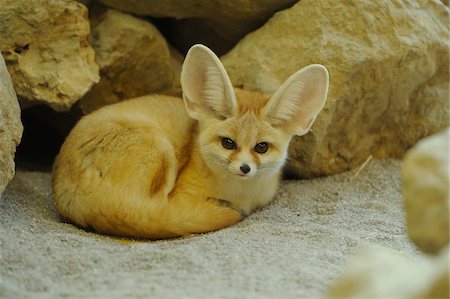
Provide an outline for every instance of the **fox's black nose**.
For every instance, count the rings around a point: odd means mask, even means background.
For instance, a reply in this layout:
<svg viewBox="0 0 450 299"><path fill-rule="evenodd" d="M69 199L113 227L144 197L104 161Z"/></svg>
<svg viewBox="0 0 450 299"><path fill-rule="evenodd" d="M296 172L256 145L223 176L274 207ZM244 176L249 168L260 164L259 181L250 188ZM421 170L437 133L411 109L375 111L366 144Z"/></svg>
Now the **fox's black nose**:
<svg viewBox="0 0 450 299"><path fill-rule="evenodd" d="M240 167L241 172L244 174L245 174L249 173L251 169L250 166L244 163L244 165L243 163Z"/></svg>

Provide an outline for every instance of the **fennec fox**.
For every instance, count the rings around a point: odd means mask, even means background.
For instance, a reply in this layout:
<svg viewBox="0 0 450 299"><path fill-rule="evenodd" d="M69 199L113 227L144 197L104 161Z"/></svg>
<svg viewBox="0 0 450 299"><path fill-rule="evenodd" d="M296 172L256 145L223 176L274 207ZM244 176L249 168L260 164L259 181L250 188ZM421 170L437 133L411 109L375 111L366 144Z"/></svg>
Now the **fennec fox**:
<svg viewBox="0 0 450 299"><path fill-rule="evenodd" d="M328 84L328 72L322 65L310 65L294 74L270 97L260 93L234 89L222 64L212 51L202 45L195 45L189 50L182 68L181 81L184 99L158 95L146 96L105 107L83 118L70 133L62 147L54 165L53 188L56 205L63 217L81 227L93 229L98 232L120 236L156 239L213 231L236 223L253 210L270 202L279 184L281 169L286 160L288 145L293 135L302 135L308 132L315 118L322 108L326 99Z"/></svg>

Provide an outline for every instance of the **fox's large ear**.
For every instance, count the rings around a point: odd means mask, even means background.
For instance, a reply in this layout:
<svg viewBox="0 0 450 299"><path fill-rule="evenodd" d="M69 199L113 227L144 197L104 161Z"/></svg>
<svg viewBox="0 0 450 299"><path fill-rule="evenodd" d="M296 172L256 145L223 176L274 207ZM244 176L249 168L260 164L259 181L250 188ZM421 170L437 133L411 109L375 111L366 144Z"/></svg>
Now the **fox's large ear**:
<svg viewBox="0 0 450 299"><path fill-rule="evenodd" d="M192 118L197 119L205 116L210 117L215 117L221 119L225 119L235 114L237 107L236 99L233 87L224 67L217 56L208 48L203 45L197 44L190 48L183 64L181 75L181 84L183 92L183 96L186 106L187 111Z"/></svg>
<svg viewBox="0 0 450 299"><path fill-rule="evenodd" d="M306 134L311 127L316 117L322 109L325 103L327 95L329 78L327 69L323 65L314 64L306 67L300 70L288 78L270 99L263 109L262 114L266 120L270 122L273 126L282 128L288 130L291 134L300 136Z"/></svg>

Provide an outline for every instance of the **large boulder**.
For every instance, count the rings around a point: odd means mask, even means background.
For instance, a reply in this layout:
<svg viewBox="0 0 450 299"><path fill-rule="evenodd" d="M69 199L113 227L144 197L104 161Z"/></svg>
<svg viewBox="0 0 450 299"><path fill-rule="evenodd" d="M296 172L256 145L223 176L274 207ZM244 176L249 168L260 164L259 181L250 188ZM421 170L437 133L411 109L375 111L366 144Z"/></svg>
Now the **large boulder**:
<svg viewBox="0 0 450 299"><path fill-rule="evenodd" d="M442 132L427 138L421 141L407 153L404 160L402 172L402 182L403 196L405 203L409 237L416 243L419 248L428 253L437 253L449 243L450 191L450 162L449 157L450 127Z"/></svg>
<svg viewBox="0 0 450 299"><path fill-rule="evenodd" d="M449 46L448 11L440 1L434 0L409 1L405 0L354 1L302 0L291 8L278 13L261 28L242 39L222 60L234 85L253 90L272 92L295 71L309 64L318 63L325 65L330 73L330 87L328 101L309 134L293 140L290 149L289 171L298 176L307 177L337 173L354 167L362 163L371 155L377 157L400 157L418 140L439 130L448 125L449 113L448 107L449 89Z"/></svg>
<svg viewBox="0 0 450 299"><path fill-rule="evenodd" d="M156 28L151 23L127 14L111 9L104 11L99 9L98 13L93 13L92 20L92 42L96 55L96 61L100 68L101 77L100 82L91 89L80 101L81 110L87 114L105 105L148 94L170 92L175 86L170 50L164 38Z"/></svg>
<svg viewBox="0 0 450 299"><path fill-rule="evenodd" d="M103 3L114 8L135 14L176 19L182 21L172 21L166 26L171 28L164 34L171 37L171 41L179 50L186 51L192 44L200 42L205 43L220 54L229 49L243 36L259 27L277 11L284 9L294 4L297 0L261 0L257 1L247 0L216 0L212 1L198 0L167 0L163 1L157 0L99 0Z"/></svg>
<svg viewBox="0 0 450 299"><path fill-rule="evenodd" d="M12 84L10 75L7 70L3 57L0 54L0 198L6 186L14 175L15 167L14 158L16 147L20 142L23 130L22 124L20 118L20 107Z"/></svg>
<svg viewBox="0 0 450 299"><path fill-rule="evenodd" d="M0 48L12 77L17 94L23 99L44 103L59 111L66 111L99 80L98 67L94 59L94 52L89 42L90 27L85 6L75 1L63 0L38 0L32 1L18 0L16 1L2 1L0 12Z"/></svg>
<svg viewBox="0 0 450 299"><path fill-rule="evenodd" d="M157 17L169 17L178 19L193 18L205 18L213 20L233 20L250 21L261 20L270 16L273 12L287 7L298 1L296 0L261 0L257 1L247 0L219 0L215 1L193 0L180 1L176 0L168 0L164 1L156 0L100 0L103 4L128 12L140 15L145 15Z"/></svg>

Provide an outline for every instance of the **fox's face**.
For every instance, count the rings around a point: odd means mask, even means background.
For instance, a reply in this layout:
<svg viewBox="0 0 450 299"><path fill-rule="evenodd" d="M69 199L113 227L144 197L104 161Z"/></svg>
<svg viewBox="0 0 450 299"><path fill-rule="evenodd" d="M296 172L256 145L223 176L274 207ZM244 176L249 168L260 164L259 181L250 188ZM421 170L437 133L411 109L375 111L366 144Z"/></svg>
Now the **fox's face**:
<svg viewBox="0 0 450 299"><path fill-rule="evenodd" d="M197 120L199 125L198 148L205 163L215 174L229 176L241 179L247 179L255 177L270 177L279 172L286 160L288 145L293 135L304 135L309 131L317 115L324 106L328 88L328 73L324 66L318 65L310 65L292 75L271 97L257 92L251 92L233 88L222 64L212 51L201 45L196 45L190 49L186 57L181 74L181 82L187 111L191 117Z"/></svg>
<svg viewBox="0 0 450 299"><path fill-rule="evenodd" d="M236 96L238 107L237 115L224 119L218 119L214 118L206 119L199 126L199 150L207 166L216 174L244 179L255 177L270 177L279 171L286 161L287 149L291 136L274 127L267 121L262 118L262 109L269 99L269 97L260 93L236 90Z"/></svg>

